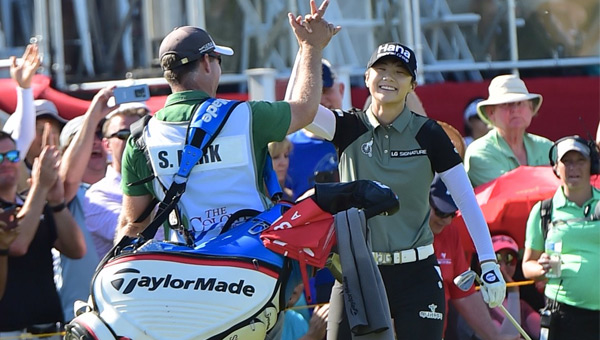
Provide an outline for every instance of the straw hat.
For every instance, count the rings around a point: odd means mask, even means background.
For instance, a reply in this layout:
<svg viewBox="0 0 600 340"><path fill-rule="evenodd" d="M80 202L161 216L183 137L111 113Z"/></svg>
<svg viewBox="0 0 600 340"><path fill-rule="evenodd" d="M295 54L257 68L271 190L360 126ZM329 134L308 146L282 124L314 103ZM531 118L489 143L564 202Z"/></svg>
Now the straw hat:
<svg viewBox="0 0 600 340"><path fill-rule="evenodd" d="M522 80L516 76L512 75L501 75L494 78L491 82L488 88L489 95L487 99L482 101L477 104L477 112L481 119L488 124L494 125L493 124L488 117L485 108L488 106L522 101L527 100L532 100L534 105L533 110L533 114L536 115L542 103L542 96L539 94L530 93Z"/></svg>

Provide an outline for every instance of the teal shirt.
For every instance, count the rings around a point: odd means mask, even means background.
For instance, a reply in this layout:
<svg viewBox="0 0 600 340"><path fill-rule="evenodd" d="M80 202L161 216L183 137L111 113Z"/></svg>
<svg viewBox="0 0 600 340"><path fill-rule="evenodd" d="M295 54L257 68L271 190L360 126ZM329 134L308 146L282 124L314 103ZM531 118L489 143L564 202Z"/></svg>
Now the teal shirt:
<svg viewBox="0 0 600 340"><path fill-rule="evenodd" d="M561 253L562 261L562 270L561 277L549 279L545 289L545 295L550 298L569 305L592 310L600 310L600 221L584 221L584 212L588 211L588 217L592 214L600 198L600 191L593 187L592 198L580 207L566 198L561 186L553 197L550 229L555 227L562 239L562 249ZM525 247L544 252L544 240L541 228L540 205L539 201L532 209L527 223L526 232Z"/></svg>
<svg viewBox="0 0 600 340"><path fill-rule="evenodd" d="M547 165L550 163L548 154L553 142L543 137L532 134L525 133L524 138L524 143L527 154L527 164L520 164L517 158L503 137L501 137L497 129L493 129L484 136L472 142L468 147L466 151L464 163L466 171L474 188L497 178L506 173L522 165L535 166Z"/></svg>
<svg viewBox="0 0 600 340"><path fill-rule="evenodd" d="M252 135L253 147L258 169L257 187L263 189L262 173L268 152L267 143L284 140L291 121L291 108L287 102L249 101L252 112ZM133 140L129 138L123 155L122 168L122 189L125 194L131 196L139 196L153 193L152 182L135 186L127 186L128 183L132 183L146 178L151 175L152 171L148 165L144 153L135 146ZM168 95L164 108L155 113L154 119L158 119L163 121L174 122L188 121L193 114L192 110L196 104L210 98L207 93L200 91L184 91Z"/></svg>

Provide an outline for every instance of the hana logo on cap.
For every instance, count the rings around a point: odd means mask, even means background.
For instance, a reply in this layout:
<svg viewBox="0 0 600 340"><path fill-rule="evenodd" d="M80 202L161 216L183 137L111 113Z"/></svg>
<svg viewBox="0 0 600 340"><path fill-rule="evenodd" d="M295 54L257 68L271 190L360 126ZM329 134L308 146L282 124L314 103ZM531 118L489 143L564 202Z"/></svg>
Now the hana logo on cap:
<svg viewBox="0 0 600 340"><path fill-rule="evenodd" d="M367 69L371 67L378 61L382 58L389 56L393 56L401 60L407 69L413 77L416 77L417 64L415 54L411 49L404 45L397 43L385 43L378 46L377 50L373 53L367 65Z"/></svg>

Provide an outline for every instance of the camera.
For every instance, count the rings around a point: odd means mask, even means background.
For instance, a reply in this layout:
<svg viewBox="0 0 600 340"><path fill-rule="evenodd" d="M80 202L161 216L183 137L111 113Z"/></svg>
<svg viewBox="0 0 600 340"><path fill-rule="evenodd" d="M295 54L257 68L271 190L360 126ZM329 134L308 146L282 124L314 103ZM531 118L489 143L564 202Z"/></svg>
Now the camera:
<svg viewBox="0 0 600 340"><path fill-rule="evenodd" d="M130 102L147 101L150 97L150 93L149 88L147 84L141 84L124 87L117 87L113 90L113 94L115 99L115 104L119 105L120 104Z"/></svg>

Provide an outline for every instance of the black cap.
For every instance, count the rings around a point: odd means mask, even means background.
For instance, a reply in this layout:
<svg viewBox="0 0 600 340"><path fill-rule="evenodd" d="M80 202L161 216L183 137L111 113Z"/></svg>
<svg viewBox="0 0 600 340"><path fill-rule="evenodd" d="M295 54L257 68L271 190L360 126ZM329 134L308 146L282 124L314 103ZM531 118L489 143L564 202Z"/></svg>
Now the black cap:
<svg viewBox="0 0 600 340"><path fill-rule="evenodd" d="M436 175L430 187L430 199L433 205L440 211L447 214L455 212L458 210L457 206L448 192L447 188L439 176Z"/></svg>
<svg viewBox="0 0 600 340"><path fill-rule="evenodd" d="M329 61L325 59L322 59L322 73L323 87L327 88L331 88L333 85L336 77L331 67L331 65Z"/></svg>
<svg viewBox="0 0 600 340"><path fill-rule="evenodd" d="M397 58L401 60L414 79L416 78L417 64L416 57L414 53L411 49L404 45L397 43L390 42L379 45L375 52L372 55L366 67L369 68L383 57L392 56Z"/></svg>
<svg viewBox="0 0 600 340"><path fill-rule="evenodd" d="M177 27L165 37L161 43L159 50L159 61L166 55L171 54L177 55L178 61L168 68L172 69L198 59L205 54L213 52L213 53L227 55L233 55L234 53L232 49L228 47L216 45L210 35L204 30L198 27L190 26Z"/></svg>

